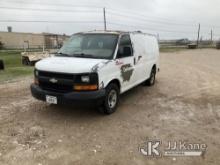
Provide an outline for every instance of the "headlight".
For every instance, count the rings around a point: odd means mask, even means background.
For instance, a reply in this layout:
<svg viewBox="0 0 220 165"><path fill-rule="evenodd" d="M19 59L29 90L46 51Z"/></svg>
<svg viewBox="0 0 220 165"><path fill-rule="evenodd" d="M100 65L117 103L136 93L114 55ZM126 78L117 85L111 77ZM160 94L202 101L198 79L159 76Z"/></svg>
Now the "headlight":
<svg viewBox="0 0 220 165"><path fill-rule="evenodd" d="M88 76L81 76L81 81L85 83L89 83L90 81L90 77Z"/></svg>

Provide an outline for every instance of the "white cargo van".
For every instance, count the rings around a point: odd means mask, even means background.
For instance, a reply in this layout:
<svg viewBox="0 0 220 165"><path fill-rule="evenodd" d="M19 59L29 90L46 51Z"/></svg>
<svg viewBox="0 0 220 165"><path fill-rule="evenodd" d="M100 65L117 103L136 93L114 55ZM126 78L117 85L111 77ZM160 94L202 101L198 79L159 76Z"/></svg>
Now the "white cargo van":
<svg viewBox="0 0 220 165"><path fill-rule="evenodd" d="M99 108L106 114L111 114L116 110L119 100L120 95L139 84L143 83L150 86L154 85L156 73L159 69L159 51L157 38L153 35L145 34L141 32L130 32L108 31L94 31L92 32L78 33L73 35L69 40L54 56L42 60L36 63L35 70L35 81L31 86L32 95L36 98L47 102L51 104L57 104L70 103L74 101L87 101L98 102L102 108Z"/></svg>

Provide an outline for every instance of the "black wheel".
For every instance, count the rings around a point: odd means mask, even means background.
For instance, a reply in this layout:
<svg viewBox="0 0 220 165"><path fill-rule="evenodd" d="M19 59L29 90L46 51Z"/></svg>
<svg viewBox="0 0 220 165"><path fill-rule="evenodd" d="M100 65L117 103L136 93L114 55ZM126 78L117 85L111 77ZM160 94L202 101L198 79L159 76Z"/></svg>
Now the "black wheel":
<svg viewBox="0 0 220 165"><path fill-rule="evenodd" d="M35 66L36 61L30 61L29 64L31 66Z"/></svg>
<svg viewBox="0 0 220 165"><path fill-rule="evenodd" d="M4 65L3 60L0 60L0 70L4 70Z"/></svg>
<svg viewBox="0 0 220 165"><path fill-rule="evenodd" d="M151 72L150 77L149 79L145 81L144 85L151 86L153 86L155 84L156 76L156 68L152 68Z"/></svg>
<svg viewBox="0 0 220 165"><path fill-rule="evenodd" d="M29 61L27 57L22 57L22 64L25 65L29 65Z"/></svg>
<svg viewBox="0 0 220 165"><path fill-rule="evenodd" d="M111 114L115 112L117 108L119 100L119 89L118 85L117 85L113 83L112 83L108 85L106 89L106 95L103 102L102 106L99 108L100 112L101 112L105 114Z"/></svg>

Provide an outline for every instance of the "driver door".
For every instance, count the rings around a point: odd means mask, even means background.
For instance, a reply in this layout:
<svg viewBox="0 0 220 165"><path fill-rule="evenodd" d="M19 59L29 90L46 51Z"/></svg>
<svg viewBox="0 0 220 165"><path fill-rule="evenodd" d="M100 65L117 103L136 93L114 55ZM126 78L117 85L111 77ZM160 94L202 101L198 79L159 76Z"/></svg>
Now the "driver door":
<svg viewBox="0 0 220 165"><path fill-rule="evenodd" d="M129 33L125 35L122 35L120 39L118 50L116 58L116 63L118 66L120 70L120 76L122 84L121 85L121 91L123 92L129 89L134 85L135 75L135 68L134 63L135 63L134 59L132 46Z"/></svg>

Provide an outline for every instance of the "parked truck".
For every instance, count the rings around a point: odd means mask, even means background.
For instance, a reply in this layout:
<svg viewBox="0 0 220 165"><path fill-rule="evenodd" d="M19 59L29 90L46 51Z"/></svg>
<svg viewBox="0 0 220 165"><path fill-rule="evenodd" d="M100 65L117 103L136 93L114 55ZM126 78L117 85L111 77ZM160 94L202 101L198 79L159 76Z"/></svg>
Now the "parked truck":
<svg viewBox="0 0 220 165"><path fill-rule="evenodd" d="M47 51L46 52L43 48L43 51L39 52L41 51L36 52L30 51L26 51L21 53L22 64L24 65L28 65L32 66L36 64L35 63L43 59L51 56L51 54L53 54L57 52L59 50L55 49L51 49Z"/></svg>
<svg viewBox="0 0 220 165"><path fill-rule="evenodd" d="M216 46L217 49L220 49L220 41L217 41Z"/></svg>
<svg viewBox="0 0 220 165"><path fill-rule="evenodd" d="M45 58L50 56L50 55L48 51L45 51L41 52L23 52L21 53L22 63L24 65L28 65L32 66L37 62Z"/></svg>

